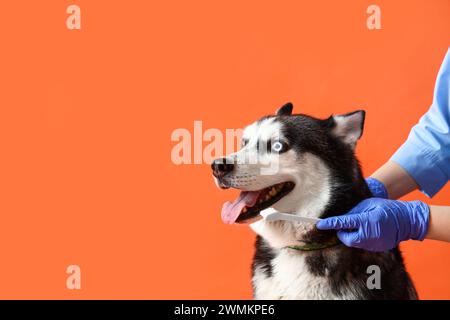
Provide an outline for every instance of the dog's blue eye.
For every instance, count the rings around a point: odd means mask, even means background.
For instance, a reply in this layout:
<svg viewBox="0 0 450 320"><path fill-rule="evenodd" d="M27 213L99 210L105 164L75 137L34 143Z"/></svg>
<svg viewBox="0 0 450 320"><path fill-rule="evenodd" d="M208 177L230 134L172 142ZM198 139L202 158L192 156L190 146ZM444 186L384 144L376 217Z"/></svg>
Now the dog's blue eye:
<svg viewBox="0 0 450 320"><path fill-rule="evenodd" d="M282 141L277 140L273 141L269 141L268 144L268 150L269 150L273 153L282 153L288 150L289 149L289 145L286 142Z"/></svg>
<svg viewBox="0 0 450 320"><path fill-rule="evenodd" d="M272 151L278 153L282 151L283 149L283 144L281 142L277 141L272 144Z"/></svg>

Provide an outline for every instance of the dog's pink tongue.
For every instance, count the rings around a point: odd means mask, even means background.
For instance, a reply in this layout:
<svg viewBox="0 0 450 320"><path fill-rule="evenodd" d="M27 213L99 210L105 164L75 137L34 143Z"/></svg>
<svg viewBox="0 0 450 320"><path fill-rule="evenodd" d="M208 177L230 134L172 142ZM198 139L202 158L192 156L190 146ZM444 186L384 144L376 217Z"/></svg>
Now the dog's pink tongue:
<svg viewBox="0 0 450 320"><path fill-rule="evenodd" d="M240 214L242 210L245 206L250 207L255 205L259 195L260 191L252 191L248 192L241 192L238 198L233 202L228 201L223 204L221 215L222 219L224 223L232 224L236 221Z"/></svg>

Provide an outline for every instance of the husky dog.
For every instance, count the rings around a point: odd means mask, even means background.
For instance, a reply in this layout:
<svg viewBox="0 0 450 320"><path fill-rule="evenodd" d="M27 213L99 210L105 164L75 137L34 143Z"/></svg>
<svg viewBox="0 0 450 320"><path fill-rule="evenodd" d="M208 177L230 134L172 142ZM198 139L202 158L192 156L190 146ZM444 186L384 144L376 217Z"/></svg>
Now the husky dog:
<svg viewBox="0 0 450 320"><path fill-rule="evenodd" d="M289 103L279 109L275 115L266 116L246 127L243 133L241 150L224 158L216 159L212 164L213 174L217 185L222 189L235 188L242 191L234 202L225 203L222 210L222 220L227 223L248 223L257 234L252 271L253 292L256 299L417 299L416 291L404 265L402 256L398 248L378 253L347 247L338 241L334 230L319 231L312 225L298 222L262 220L259 214L261 210L271 207L278 211L311 218L324 218L345 213L361 201L372 196L364 179L354 152L357 140L362 136L365 112L361 110L324 119L318 119L302 114L292 114L293 105Z"/></svg>

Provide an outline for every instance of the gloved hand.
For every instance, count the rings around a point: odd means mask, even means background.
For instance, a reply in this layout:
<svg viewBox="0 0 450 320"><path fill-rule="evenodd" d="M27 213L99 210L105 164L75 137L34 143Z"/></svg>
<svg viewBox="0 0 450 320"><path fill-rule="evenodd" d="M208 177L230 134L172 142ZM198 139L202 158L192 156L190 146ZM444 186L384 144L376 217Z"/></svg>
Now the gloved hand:
<svg viewBox="0 0 450 320"><path fill-rule="evenodd" d="M368 186L374 197L388 199L388 195L387 190L383 183L376 179L371 177L366 178L366 180Z"/></svg>
<svg viewBox="0 0 450 320"><path fill-rule="evenodd" d="M428 205L420 201L413 201L409 202L383 199L379 198L369 198L361 202L357 205L345 215L327 218L319 221L316 225L317 228L322 230L333 229L338 230L337 236L345 245L377 252L385 251L394 248L399 242L410 239L419 240L423 240L428 230L429 218L429 209Z"/></svg>

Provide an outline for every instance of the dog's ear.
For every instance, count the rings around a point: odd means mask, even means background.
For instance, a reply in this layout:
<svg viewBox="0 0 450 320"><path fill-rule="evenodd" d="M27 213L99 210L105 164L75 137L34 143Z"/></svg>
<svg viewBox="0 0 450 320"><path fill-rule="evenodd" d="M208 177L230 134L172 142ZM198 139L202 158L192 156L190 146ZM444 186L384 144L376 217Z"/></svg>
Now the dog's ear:
<svg viewBox="0 0 450 320"><path fill-rule="evenodd" d="M353 112L341 115L332 116L329 120L333 119L333 124L331 130L332 134L339 138L344 142L348 144L353 148L355 147L358 139L362 136L364 124L365 116L365 110L358 110Z"/></svg>
<svg viewBox="0 0 450 320"><path fill-rule="evenodd" d="M288 102L278 109L276 113L277 116L287 116L292 114L293 106L293 104L289 102Z"/></svg>

